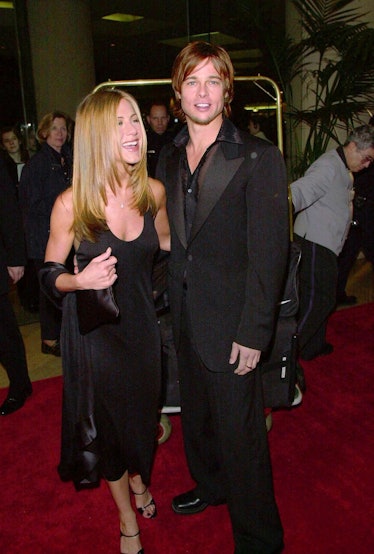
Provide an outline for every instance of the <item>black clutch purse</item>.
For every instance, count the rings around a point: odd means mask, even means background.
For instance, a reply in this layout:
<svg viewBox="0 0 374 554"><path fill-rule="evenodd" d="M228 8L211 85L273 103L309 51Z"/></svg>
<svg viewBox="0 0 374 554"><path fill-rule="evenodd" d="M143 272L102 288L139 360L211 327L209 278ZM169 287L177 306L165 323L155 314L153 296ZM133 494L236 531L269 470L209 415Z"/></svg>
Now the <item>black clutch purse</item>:
<svg viewBox="0 0 374 554"><path fill-rule="evenodd" d="M83 335L88 333L102 324L115 323L119 315L119 309L114 296L112 286L105 289L97 290L90 289L88 290L76 290L76 298L78 322L80 333Z"/></svg>

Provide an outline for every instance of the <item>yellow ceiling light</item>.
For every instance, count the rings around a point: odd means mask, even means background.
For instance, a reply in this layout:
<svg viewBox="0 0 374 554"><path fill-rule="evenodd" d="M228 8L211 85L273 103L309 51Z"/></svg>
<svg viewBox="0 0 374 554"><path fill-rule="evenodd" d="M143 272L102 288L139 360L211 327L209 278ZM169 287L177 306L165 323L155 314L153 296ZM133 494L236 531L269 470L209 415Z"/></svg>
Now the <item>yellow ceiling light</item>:
<svg viewBox="0 0 374 554"><path fill-rule="evenodd" d="M160 41L160 43L180 48L183 48L188 42L198 40L206 40L213 39L215 43L221 46L233 45L234 44L243 43L240 39L220 32L220 31L198 34L163 40Z"/></svg>
<svg viewBox="0 0 374 554"><path fill-rule="evenodd" d="M0 1L0 10L1 8L6 9L13 9L14 7L13 2L5 1Z"/></svg>
<svg viewBox="0 0 374 554"><path fill-rule="evenodd" d="M143 16L139 16L130 14L117 13L113 13L106 16L103 16L102 19L113 21L121 22L124 23L128 23L133 22L140 19L143 19Z"/></svg>

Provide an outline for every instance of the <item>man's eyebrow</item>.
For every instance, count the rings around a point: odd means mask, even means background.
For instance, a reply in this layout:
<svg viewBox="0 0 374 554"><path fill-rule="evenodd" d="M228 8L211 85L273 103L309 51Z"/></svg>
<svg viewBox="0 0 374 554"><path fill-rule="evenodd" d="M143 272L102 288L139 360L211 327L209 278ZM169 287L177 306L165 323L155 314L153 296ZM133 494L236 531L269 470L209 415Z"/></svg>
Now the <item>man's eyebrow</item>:
<svg viewBox="0 0 374 554"><path fill-rule="evenodd" d="M222 80L222 77L220 75L216 74L212 75L207 76L207 79L213 79ZM186 80L193 78L197 78L197 75L193 74L189 74L185 79Z"/></svg>

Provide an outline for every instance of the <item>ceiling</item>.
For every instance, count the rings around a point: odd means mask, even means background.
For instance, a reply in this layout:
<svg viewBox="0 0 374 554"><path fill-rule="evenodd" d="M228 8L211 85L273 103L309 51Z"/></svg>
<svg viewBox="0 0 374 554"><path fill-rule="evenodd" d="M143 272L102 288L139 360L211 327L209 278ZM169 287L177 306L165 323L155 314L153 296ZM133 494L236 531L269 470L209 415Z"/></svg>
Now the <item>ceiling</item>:
<svg viewBox="0 0 374 554"><path fill-rule="evenodd" d="M213 2L201 0L165 0L157 2L148 0L125 0L115 1L91 0L91 7L96 67L98 80L139 78L139 70L143 73L142 78L161 78L169 76L172 61L179 50L189 41L197 37L217 43L227 48L234 62L236 71L240 74L249 74L261 66L261 54L256 37L250 33L240 5L247 2L232 0L217 0ZM130 23L122 23L101 19L111 13L123 13L142 17ZM273 12L274 21L282 21L284 17L284 1L272 2L276 6Z"/></svg>
<svg viewBox="0 0 374 554"><path fill-rule="evenodd" d="M159 0L89 0L90 5L96 76L97 83L109 80L147 79L168 78L174 58L180 49L189 41L197 38L214 42L223 46L228 50L234 65L236 75L247 75L268 74L262 52L262 37L257 35L251 26L251 17L246 0ZM0 9L0 71L6 74L6 82L14 93L17 88L18 71L17 50L13 9ZM273 1L268 27L284 24L284 0ZM139 17L129 23L102 19L107 15L120 13ZM261 6L262 0L257 1Z"/></svg>

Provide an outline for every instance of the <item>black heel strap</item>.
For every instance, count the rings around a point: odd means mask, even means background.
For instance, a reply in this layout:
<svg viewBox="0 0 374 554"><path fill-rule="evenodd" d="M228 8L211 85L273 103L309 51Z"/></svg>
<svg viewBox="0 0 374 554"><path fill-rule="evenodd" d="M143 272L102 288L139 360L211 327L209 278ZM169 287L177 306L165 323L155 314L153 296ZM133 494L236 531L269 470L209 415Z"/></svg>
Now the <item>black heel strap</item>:
<svg viewBox="0 0 374 554"><path fill-rule="evenodd" d="M147 486L142 493L138 493L133 491L133 494L137 496L139 496L143 495L147 492L148 488Z"/></svg>
<svg viewBox="0 0 374 554"><path fill-rule="evenodd" d="M122 532L121 530L120 532L120 537L123 537L121 536L128 538L134 538L140 535L140 529L138 532L133 535L127 535L123 533Z"/></svg>

